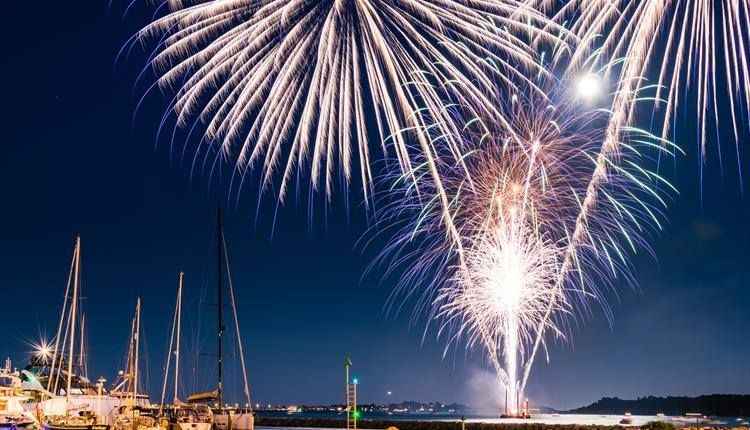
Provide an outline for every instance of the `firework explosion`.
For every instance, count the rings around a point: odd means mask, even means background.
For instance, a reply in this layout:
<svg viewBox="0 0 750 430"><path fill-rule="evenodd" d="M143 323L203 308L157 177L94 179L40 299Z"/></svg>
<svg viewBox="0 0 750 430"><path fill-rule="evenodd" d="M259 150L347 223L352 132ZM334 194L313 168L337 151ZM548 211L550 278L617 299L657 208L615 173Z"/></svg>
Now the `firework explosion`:
<svg viewBox="0 0 750 430"><path fill-rule="evenodd" d="M606 297L618 284L634 284L627 255L648 248L647 236L661 227L664 194L673 189L655 170L660 158L678 151L667 139L681 93L695 84L703 154L710 112L718 124L720 83L725 84L735 140L750 97L750 68L747 64L749 0L663 0L569 1L558 8L550 0L498 1L335 0L318 2L299 0L172 0L160 2L161 16L137 35L136 40L158 40L151 60L163 88L173 88L177 125L192 129L200 122L206 126L197 157L231 160L236 165L234 186L240 191L251 168L261 166L261 187L276 185L282 202L295 178L309 174L312 189L323 188L330 199L335 168L339 167L347 185L354 174L360 178L366 203L374 188L368 129L379 137L384 158L389 159L387 201L376 226L393 238L377 261L402 275L394 296L416 301L415 316L426 313L448 340L446 350L460 342L483 349L505 390L508 410L517 411L537 352L546 351L547 333L564 340L569 334L571 321L587 317L600 306L611 323ZM637 103L666 104L659 133L653 134L635 127ZM532 46L550 48L553 71L540 66ZM653 62L660 75L655 85L645 79ZM610 96L599 88L615 80Z"/></svg>
<svg viewBox="0 0 750 430"><path fill-rule="evenodd" d="M402 171L412 171L413 149L433 163L428 133L443 135L457 158L464 151L453 137L460 131L444 110L443 100L450 99L461 105L493 110L494 103L483 91L496 79L506 82L525 80L529 68L535 65L535 55L525 40L551 37L536 28L549 26L545 16L513 0L494 1L458 0L419 1L407 0L201 0L183 1L162 1L158 10L169 10L141 31L134 40L158 40L150 64L156 68L161 87L176 89L172 105L178 125L190 128L197 122L206 122L204 142L218 143L202 153L235 160L238 191L251 167L262 165L261 180L264 188L270 186L279 172L278 197L283 201L295 176L308 173L314 188L323 187L330 198L334 182L334 170L339 165L347 184L350 180L355 150L359 160L358 172L367 202L372 176L368 129L376 129L383 150L396 158ZM409 135L416 136L419 146L412 149L407 142ZM368 126L366 118L374 117L374 124Z"/></svg>
<svg viewBox="0 0 750 430"><path fill-rule="evenodd" d="M646 169L660 153L672 155L674 146L643 130L628 127L622 131L616 156L603 155L609 112L589 107L555 85L542 97L535 91L516 92L501 109L512 121L513 133L473 122L466 125L463 135L471 149L460 167L457 163L441 165L442 186L449 196L455 234L444 230L443 212L435 198L427 199L408 185L383 211L380 227L393 238L377 262L388 265L388 272L403 272L396 297L417 300L417 312L439 322L439 334L448 337L448 346L464 341L469 348L480 347L494 367L506 394L508 410L517 414L537 348L545 345L544 335L550 332L563 340L567 335L571 319L592 313L592 303L600 305L611 319L605 296L619 282L633 283L627 255L648 247L645 238L652 231L660 229L661 208L666 204L660 195L671 186L657 174ZM413 173L425 183L431 177L422 171ZM395 184L405 184L403 175Z"/></svg>

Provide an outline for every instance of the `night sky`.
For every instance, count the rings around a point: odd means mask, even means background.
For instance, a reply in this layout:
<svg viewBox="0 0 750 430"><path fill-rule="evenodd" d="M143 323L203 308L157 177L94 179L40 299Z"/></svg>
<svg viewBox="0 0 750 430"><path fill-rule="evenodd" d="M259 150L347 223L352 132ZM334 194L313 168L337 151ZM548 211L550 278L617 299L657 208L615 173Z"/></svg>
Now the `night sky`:
<svg viewBox="0 0 750 430"><path fill-rule="evenodd" d="M133 123L133 112L143 89L132 86L144 59L138 54L115 66L116 52L147 17L135 13L123 18L121 8L110 10L97 2L47 2L8 2L3 8L1 73L2 91L2 154L0 158L0 190L2 194L0 268L3 315L0 331L0 356L10 355L16 366L24 365L31 347L26 343L54 334L76 234L82 235L84 305L89 327L89 376L113 379L125 357L135 296L142 296L150 392L157 401L178 271L185 270L187 347L195 343L193 332L212 330L207 310L199 311L204 289L211 286L211 262L216 200L226 199L225 189L199 173L192 176L166 144L155 145L155 130L165 106L159 95L149 98ZM367 227L354 195L352 208L347 211L338 195L327 218L308 225L306 204L289 204L280 210L273 239L267 217L254 226L255 201L251 196L226 209L225 223L254 403L314 404L343 402L343 360L349 355L361 380L361 401L456 401L480 405L493 394L492 378L478 353L451 352L443 358L443 344L430 332L422 343L423 322L410 326L410 314L388 315L383 310L392 287L377 273L361 278L376 251L355 246ZM538 360L527 391L533 403L563 408L577 407L604 396L691 395L718 393L750 393L750 263L750 206L740 193L731 141L727 142L723 170L711 151L701 186L692 126L677 125L688 155L679 160L673 181L681 192L669 209L667 229L653 241L657 261L644 254L634 258L640 290L622 289L610 298L615 320L611 328L600 310L575 329L570 343L551 345L551 363ZM186 369L184 390L209 388L212 369L206 357L203 382L195 384ZM228 392L239 402L240 383Z"/></svg>

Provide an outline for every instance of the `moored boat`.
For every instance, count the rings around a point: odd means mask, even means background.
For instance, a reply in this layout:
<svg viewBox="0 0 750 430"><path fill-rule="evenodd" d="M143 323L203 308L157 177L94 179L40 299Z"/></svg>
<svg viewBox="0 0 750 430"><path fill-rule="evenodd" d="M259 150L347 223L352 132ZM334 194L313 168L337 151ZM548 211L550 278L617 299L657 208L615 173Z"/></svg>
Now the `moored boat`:
<svg viewBox="0 0 750 430"><path fill-rule="evenodd" d="M77 415L73 415L69 409L67 415L58 415L46 416L44 419L44 426L45 430L109 430L109 425L100 423L97 417L92 413L88 411L79 411Z"/></svg>
<svg viewBox="0 0 750 430"><path fill-rule="evenodd" d="M217 279L216 296L217 322L217 382L216 389L210 392L193 395L188 398L188 403L194 404L201 403L212 408L213 418L213 425L215 430L254 430L254 414L250 407L251 403L243 349L240 333L230 268L229 265L220 207L217 213L216 247ZM224 296L224 273L226 273L226 282L229 295L229 306L232 312L232 320L237 338L237 343L244 385L243 391L247 401L245 408L234 407L224 404L223 389L223 360L222 337L226 329L223 318Z"/></svg>
<svg viewBox="0 0 750 430"><path fill-rule="evenodd" d="M11 369L10 360L6 360L5 367L0 369L0 429L39 429L39 423L32 414L24 410L22 403L31 398L23 394L20 373Z"/></svg>
<svg viewBox="0 0 750 430"><path fill-rule="evenodd" d="M190 404L190 400L195 396L188 399L188 404L179 399L179 376L180 364L182 297L184 272L180 272L178 278L178 286L167 358L159 409L159 414L161 421L161 427L167 430L211 430L214 424L214 416L209 406L202 404ZM174 371L172 405L165 405L165 402L171 367ZM206 401L215 397L215 393L208 393ZM172 367L172 357L174 357L174 363Z"/></svg>
<svg viewBox="0 0 750 430"><path fill-rule="evenodd" d="M212 417L206 414L206 411L200 410L194 406L190 405L184 406L181 405L173 407L165 417L166 422L161 425L169 430L211 430L213 426Z"/></svg>
<svg viewBox="0 0 750 430"><path fill-rule="evenodd" d="M121 399L122 405L113 411L113 430L159 430L159 421L149 403L147 395L141 394L139 377L141 318L141 300L139 296L136 300L135 312L132 319L127 360L126 361L126 370L119 372L118 377L110 391L115 396Z"/></svg>
<svg viewBox="0 0 750 430"><path fill-rule="evenodd" d="M157 417L153 414L151 410L138 407L139 406L122 406L117 408L115 422L114 420L113 430L161 430Z"/></svg>

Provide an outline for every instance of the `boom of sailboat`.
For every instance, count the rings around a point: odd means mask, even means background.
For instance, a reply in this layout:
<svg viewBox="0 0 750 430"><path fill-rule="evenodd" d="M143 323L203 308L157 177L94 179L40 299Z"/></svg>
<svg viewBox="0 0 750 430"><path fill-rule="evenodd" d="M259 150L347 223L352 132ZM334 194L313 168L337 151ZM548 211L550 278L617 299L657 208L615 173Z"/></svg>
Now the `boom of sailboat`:
<svg viewBox="0 0 750 430"><path fill-rule="evenodd" d="M137 296L131 324L125 368L118 372L110 386L103 377L92 383L86 376L86 356L84 349L85 320L80 306L81 238L77 236L54 342L32 355L27 366L22 370L13 369L9 359L0 370L0 428L73 430L253 430L254 422L243 348L239 331L235 298L220 209L217 214L216 247L217 277L216 287L217 309L217 373L216 388L208 392L190 395L183 401L179 396L181 392L179 383L182 318L183 272L179 272L173 317L170 326L170 338L159 402L154 404L142 388L140 358L142 343L142 300ZM224 353L222 342L226 329L223 321L224 293L228 293L228 301L240 359L245 407L231 406L224 403L223 361ZM167 399L168 386L172 392L172 399Z"/></svg>

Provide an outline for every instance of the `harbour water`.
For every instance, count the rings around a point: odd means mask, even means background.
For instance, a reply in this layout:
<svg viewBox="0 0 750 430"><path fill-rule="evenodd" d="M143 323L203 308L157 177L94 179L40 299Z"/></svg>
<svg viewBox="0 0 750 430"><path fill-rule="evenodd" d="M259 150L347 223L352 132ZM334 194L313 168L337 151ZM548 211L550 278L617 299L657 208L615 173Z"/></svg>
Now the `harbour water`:
<svg viewBox="0 0 750 430"><path fill-rule="evenodd" d="M489 415L472 415L466 414L466 423L478 422L496 424L529 424L534 423L556 425L605 425L609 426L622 425L621 420L626 417L622 415L574 414L535 414L529 419L507 419ZM462 415L456 414L395 414L374 413L370 414L363 414L361 420L414 421L461 421ZM652 421L663 421L668 422L678 427L696 427L696 418L674 416L636 415L628 415L631 420L628 426L639 426ZM283 417L305 419L344 419L346 415L333 413L301 413L289 414L272 411L259 411L256 416L260 417L277 418ZM700 420L700 427L724 427L728 428L747 427L747 424L740 424L748 418L728 417L710 417ZM274 429L279 430L281 427L268 427L267 429ZM299 428L288 428L288 430L302 430ZM257 428L266 430L266 428L259 426Z"/></svg>

